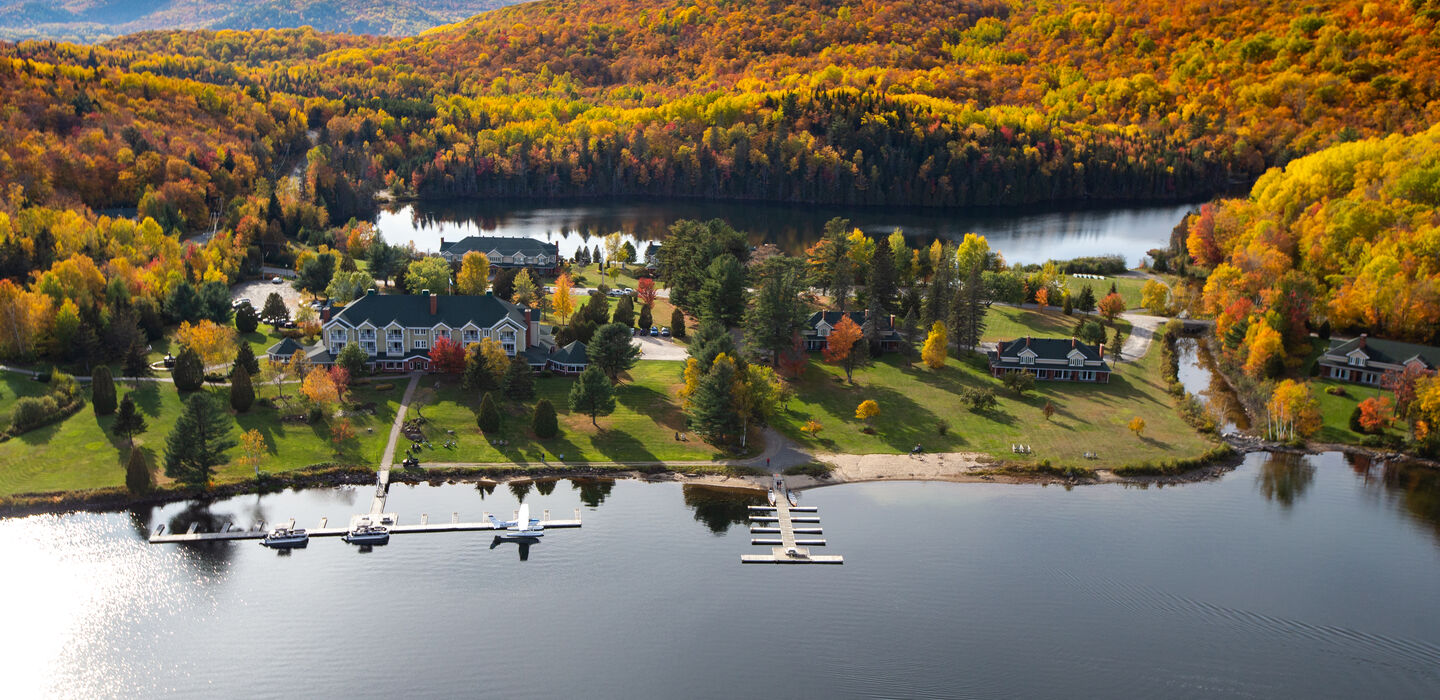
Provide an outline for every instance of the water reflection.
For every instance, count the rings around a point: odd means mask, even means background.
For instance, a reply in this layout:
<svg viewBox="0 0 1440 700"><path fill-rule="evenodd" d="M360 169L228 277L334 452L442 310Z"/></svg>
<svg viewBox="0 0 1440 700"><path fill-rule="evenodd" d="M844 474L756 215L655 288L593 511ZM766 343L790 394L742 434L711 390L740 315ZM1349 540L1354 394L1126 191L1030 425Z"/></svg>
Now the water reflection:
<svg viewBox="0 0 1440 700"><path fill-rule="evenodd" d="M542 496L549 496L555 489L558 479L551 478L549 479L538 479L534 481L535 489L538 494Z"/></svg>
<svg viewBox="0 0 1440 700"><path fill-rule="evenodd" d="M481 499L483 500L488 496L494 493L497 485L495 482L482 481L475 484L475 489L480 495Z"/></svg>
<svg viewBox="0 0 1440 700"><path fill-rule="evenodd" d="M688 200L590 201L561 204L498 200L456 200L413 203L379 214L375 223L388 242L399 244L413 241L419 250L438 251L441 238L452 241L470 235L520 236L555 242L564 256L571 257L580 246L596 246L599 237L619 230L633 243L663 239L674 220L724 218L736 228L751 234L752 244L771 243L792 254L798 254L820 237L825 222L834 217L850 219L853 225L873 235L887 235L898 227L920 245L939 237L958 241L966 232L982 233L1009 262L1032 263L1090 255L1120 254L1135 266L1149 249L1165 246L1171 231L1191 207L1184 205L1082 209L1000 209L940 210L824 207L757 203L725 203Z"/></svg>
<svg viewBox="0 0 1440 700"><path fill-rule="evenodd" d="M540 543L540 539L536 537L510 538L495 536L488 549L493 550L502 545L509 544L515 544L517 547L519 559L521 562L528 561L531 546Z"/></svg>
<svg viewBox="0 0 1440 700"><path fill-rule="evenodd" d="M1176 343L1177 357L1177 376L1188 392L1196 396L1201 403L1206 406L1215 420L1220 433L1250 430L1249 418L1235 394L1215 367L1214 359L1206 345L1195 338L1179 338Z"/></svg>
<svg viewBox="0 0 1440 700"><path fill-rule="evenodd" d="M166 533L184 534L194 524L197 532L217 532L223 530L226 525L237 521L234 515L213 512L211 502L194 501L185 504L184 508L169 519L166 525ZM220 573L230 562L233 555L234 544L228 541L200 541L178 545L188 554L186 561L197 566L203 572ZM254 519L257 523L263 517ZM258 507L252 510L258 511Z"/></svg>
<svg viewBox="0 0 1440 700"><path fill-rule="evenodd" d="M532 487L532 482L528 481L510 481L507 485L509 490L519 503L523 504Z"/></svg>
<svg viewBox="0 0 1440 700"><path fill-rule="evenodd" d="M1424 525L1440 544L1440 469L1424 465L1404 462L1389 462L1377 461L1366 455L1348 454L1344 457L1352 469L1363 481L1367 488L1379 488L1412 520Z"/></svg>
<svg viewBox="0 0 1440 700"><path fill-rule="evenodd" d="M610 494L615 484L614 479L576 477L570 479L573 490L579 491L579 499L586 506L592 508L598 507Z"/></svg>
<svg viewBox="0 0 1440 700"><path fill-rule="evenodd" d="M693 510L693 516L696 521L704 524L716 535L726 533L731 525L744 525L748 519L750 505L762 505L766 502L764 493L753 489L742 489L695 485L685 485L682 490L685 505Z"/></svg>
<svg viewBox="0 0 1440 700"><path fill-rule="evenodd" d="M1291 508L1304 494L1314 480L1316 471L1308 456L1301 453L1268 453L1256 477L1257 488L1268 501L1276 502L1286 509Z"/></svg>

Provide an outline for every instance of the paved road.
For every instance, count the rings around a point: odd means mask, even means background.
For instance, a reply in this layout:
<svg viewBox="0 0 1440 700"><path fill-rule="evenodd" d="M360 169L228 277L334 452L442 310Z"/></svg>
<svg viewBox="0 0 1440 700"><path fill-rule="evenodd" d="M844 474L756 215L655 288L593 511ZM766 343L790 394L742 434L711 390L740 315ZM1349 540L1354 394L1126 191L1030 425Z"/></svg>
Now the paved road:
<svg viewBox="0 0 1440 700"><path fill-rule="evenodd" d="M682 362L688 358L688 352L687 347L676 343L671 339L646 336L642 337L636 336L631 343L641 348L641 360L677 361Z"/></svg>

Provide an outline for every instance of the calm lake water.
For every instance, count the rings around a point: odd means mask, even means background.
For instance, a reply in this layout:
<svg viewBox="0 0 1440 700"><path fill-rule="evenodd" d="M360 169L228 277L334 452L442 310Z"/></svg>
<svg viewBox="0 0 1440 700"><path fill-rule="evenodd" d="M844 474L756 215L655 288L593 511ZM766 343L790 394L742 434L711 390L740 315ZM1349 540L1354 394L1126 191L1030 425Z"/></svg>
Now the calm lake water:
<svg viewBox="0 0 1440 700"><path fill-rule="evenodd" d="M825 222L838 215L871 234L887 234L899 227L912 239L912 245L927 245L936 237L958 240L967 232L983 233L1008 262L1033 263L1084 256L1118 254L1135 266L1148 250L1166 245L1172 229L1194 205L1139 206L1056 211L1037 209L984 209L955 211L851 209L755 203L723 203L692 201L581 202L562 204L484 200L410 203L378 215L376 225L388 242L399 245L413 240L418 250L438 251L440 239L455 240L470 235L522 236L557 242L563 255L571 256L580 245L596 245L594 237L620 231L636 242L661 239L675 220L721 218L750 235L754 244L770 242L791 253L799 253L821 236Z"/></svg>
<svg viewBox="0 0 1440 700"><path fill-rule="evenodd" d="M1223 434L1239 430L1250 430L1250 421L1238 398L1215 366L1213 358L1207 347L1203 346L1198 338L1184 337L1176 340L1178 366L1177 377L1189 392L1197 397L1215 419L1218 432Z"/></svg>
<svg viewBox="0 0 1440 700"><path fill-rule="evenodd" d="M554 482L532 489L481 490L472 485L396 486L389 504L405 519L511 511L519 499L562 517L582 507L584 528L552 532L526 553L479 533L400 536L368 553L327 538L287 556L248 542L201 547L150 546L141 538L156 522L182 528L190 521L339 520L368 504L367 489L323 489L169 506L140 512L33 517L0 521L0 594L8 605L0 673L9 697L343 697L484 696L505 698L770 697L1434 697L1440 694L1440 606L1433 601L1440 570L1440 472L1355 462L1334 453L1308 457L1256 454L1220 480L1160 489L928 483L870 483L809 490L803 500L820 508L830 549L847 557L843 567L742 566L738 558L754 549L742 524L748 497L728 491L629 481Z"/></svg>

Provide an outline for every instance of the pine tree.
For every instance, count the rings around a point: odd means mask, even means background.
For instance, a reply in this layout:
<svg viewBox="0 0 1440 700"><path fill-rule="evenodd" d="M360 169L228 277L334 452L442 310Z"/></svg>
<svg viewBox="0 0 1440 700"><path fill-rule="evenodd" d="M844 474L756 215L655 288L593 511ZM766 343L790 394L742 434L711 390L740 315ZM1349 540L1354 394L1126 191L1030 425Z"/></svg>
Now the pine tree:
<svg viewBox="0 0 1440 700"><path fill-rule="evenodd" d="M250 376L252 377L259 373L260 367L259 363L251 347L248 343L241 342L238 347L236 357L232 367L232 375L235 370L243 367Z"/></svg>
<svg viewBox="0 0 1440 700"><path fill-rule="evenodd" d="M691 426L711 444L721 444L730 436L738 435L741 428L740 416L735 408L732 391L736 373L735 365L725 354L716 357L709 372L700 378L695 393L690 398Z"/></svg>
<svg viewBox="0 0 1440 700"><path fill-rule="evenodd" d="M116 417L111 426L111 433L117 436L126 438L133 451L135 436L146 431L148 426L143 416L138 410L136 404L129 393L120 402Z"/></svg>
<svg viewBox="0 0 1440 700"><path fill-rule="evenodd" d="M501 417L490 392L486 392L482 397L477 414L477 424L481 431L487 433L495 433L500 429Z"/></svg>
<svg viewBox="0 0 1440 700"><path fill-rule="evenodd" d="M648 331L654 325L651 305L642 305L636 325L640 329Z"/></svg>
<svg viewBox="0 0 1440 700"><path fill-rule="evenodd" d="M244 366L237 366L231 376L230 397L231 408L240 413L246 413L254 403L255 395L249 371Z"/></svg>
<svg viewBox="0 0 1440 700"><path fill-rule="evenodd" d="M556 413L552 403L547 399L542 398L537 403L534 410L532 421L532 430L539 439L547 439L555 437L558 433L558 423Z"/></svg>
<svg viewBox="0 0 1440 700"><path fill-rule="evenodd" d="M616 324L621 324L627 329L634 326L634 312L633 297L626 295L619 299L615 308L611 321Z"/></svg>
<svg viewBox="0 0 1440 700"><path fill-rule="evenodd" d="M1074 314L1074 308L1072 300L1072 294L1066 293L1063 298L1062 314L1070 316Z"/></svg>
<svg viewBox="0 0 1440 700"><path fill-rule="evenodd" d="M949 303L952 293L951 287L953 282L952 267L948 262L954 257L946 247L941 260L937 262L926 297L921 317L922 325L929 326L938 321L946 321L950 315L950 307Z"/></svg>
<svg viewBox="0 0 1440 700"><path fill-rule="evenodd" d="M957 352L978 347L986 325L985 318L992 301L988 286L984 280L982 272L977 265L971 269L966 278L956 289L951 311L949 328L953 331L954 342Z"/></svg>
<svg viewBox="0 0 1440 700"><path fill-rule="evenodd" d="M697 294L698 302L697 307L702 320L714 319L723 323L728 327L739 323L745 310L745 278L744 269L733 256L723 256L712 261L706 270L704 279Z"/></svg>
<svg viewBox="0 0 1440 700"><path fill-rule="evenodd" d="M198 393L189 397L167 440L164 469L167 476L189 485L207 488L214 468L227 461L223 453L237 444L232 435L232 422L230 417L217 406L208 393Z"/></svg>
<svg viewBox="0 0 1440 700"><path fill-rule="evenodd" d="M1089 313L1095 310L1097 302L1093 288L1087 283L1082 288L1075 306L1082 312Z"/></svg>
<svg viewBox="0 0 1440 700"><path fill-rule="evenodd" d="M116 412L116 390L112 375L108 366L100 365L93 370L91 383L92 391L92 404L96 416L103 416Z"/></svg>
<svg viewBox="0 0 1440 700"><path fill-rule="evenodd" d="M752 356L768 357L773 367L781 354L790 348L795 334L802 326L804 311L800 299L801 287L798 275L795 271L777 271L773 274L763 275L754 298L754 302L746 311L744 319L744 334L746 346Z"/></svg>
<svg viewBox="0 0 1440 700"><path fill-rule="evenodd" d="M898 330L901 338L900 351L901 357L907 367L912 363L916 355L915 338L918 328L914 309L912 308L905 313L901 320Z"/></svg>
<svg viewBox="0 0 1440 700"><path fill-rule="evenodd" d="M516 357L511 362L506 370L503 382L505 397L518 401L534 398L534 386L533 373L528 362L524 358Z"/></svg>
<svg viewBox="0 0 1440 700"><path fill-rule="evenodd" d="M884 314L895 313L897 298L897 282L893 256L888 239L882 236L876 240L876 248L868 269L867 282L867 302L870 309L878 309Z"/></svg>
<svg viewBox="0 0 1440 700"><path fill-rule="evenodd" d="M592 419L592 425L599 426L595 418L600 415L608 415L613 412L616 403L610 381L600 369L592 364L581 373L572 387L569 397L569 403L572 411L589 415Z"/></svg>
<svg viewBox="0 0 1440 700"><path fill-rule="evenodd" d="M138 495L148 493L154 486L153 476L144 455L141 450L136 449L132 446L126 469L126 483L127 489L131 494Z"/></svg>
<svg viewBox="0 0 1440 700"><path fill-rule="evenodd" d="M631 334L628 327L617 323L611 323L599 328L586 348L590 367L598 367L613 383L620 374L634 367L640 356L640 348L631 343Z"/></svg>
<svg viewBox="0 0 1440 700"><path fill-rule="evenodd" d="M129 377L148 377L153 374L142 342L137 340L128 350L123 368L124 376Z"/></svg>
<svg viewBox="0 0 1440 700"><path fill-rule="evenodd" d="M255 308L249 303L244 303L235 312L235 325L238 331L242 334L246 334L251 333L257 330L260 320L259 315Z"/></svg>
<svg viewBox="0 0 1440 700"><path fill-rule="evenodd" d="M173 380L178 390L182 392L189 392L198 390L204 382L204 369L198 353L188 347L182 347L180 354L176 358L172 373Z"/></svg>
<svg viewBox="0 0 1440 700"><path fill-rule="evenodd" d="M672 313L670 326L673 337L681 340L686 339L687 335L686 320L683 311L677 307L673 309Z"/></svg>

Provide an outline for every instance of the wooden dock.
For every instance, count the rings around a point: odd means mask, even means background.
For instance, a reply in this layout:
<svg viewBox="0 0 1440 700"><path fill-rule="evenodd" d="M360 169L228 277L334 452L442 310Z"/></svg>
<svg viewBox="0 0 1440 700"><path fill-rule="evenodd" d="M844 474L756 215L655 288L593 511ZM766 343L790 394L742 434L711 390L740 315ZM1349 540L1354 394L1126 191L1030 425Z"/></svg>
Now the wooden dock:
<svg viewBox="0 0 1440 700"><path fill-rule="evenodd" d="M418 524L401 524L397 515L393 513L377 513L352 516L349 528L327 527L328 518L321 518L317 527L305 531L312 537L338 537L346 534L362 520L384 525L392 535L411 534L506 530L497 527L482 514L483 520L478 522L460 522L458 513L453 513L447 521L431 522L428 514L422 514ZM251 525L248 529L236 528L228 522L220 532L197 532L198 524L192 524L187 532L164 534L165 525L158 526L148 539L151 544L184 543L263 539L270 530L262 520ZM540 524L545 528L581 528L580 509L576 508L573 519L552 520L550 510L545 510ZM293 518L289 523L289 527L295 527Z"/></svg>
<svg viewBox="0 0 1440 700"><path fill-rule="evenodd" d="M843 564L843 557L838 555L817 555L810 552L810 547L826 546L826 539L797 539L796 534L819 535L824 533L820 527L797 527L797 524L819 524L818 508L793 506L789 503L787 490L781 477L776 475L774 488L776 496L774 506L750 506L751 534L779 534L779 538L752 538L751 545L764 545L772 547L769 554L742 555L742 563L801 564ZM791 513L816 513L817 515L796 517Z"/></svg>

